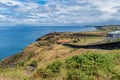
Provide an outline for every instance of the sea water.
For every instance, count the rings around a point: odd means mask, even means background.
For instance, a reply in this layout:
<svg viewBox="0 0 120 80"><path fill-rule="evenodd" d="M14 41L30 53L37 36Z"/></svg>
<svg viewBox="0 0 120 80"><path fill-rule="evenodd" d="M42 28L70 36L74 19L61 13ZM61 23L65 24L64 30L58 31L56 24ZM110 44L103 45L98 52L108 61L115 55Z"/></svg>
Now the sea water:
<svg viewBox="0 0 120 80"><path fill-rule="evenodd" d="M93 27L76 26L75 26L3 26L5 27L0 27L0 60L4 58L6 58L15 54L21 51L28 45L32 43L37 39L42 36L51 32L75 32L86 31L95 30L95 28Z"/></svg>

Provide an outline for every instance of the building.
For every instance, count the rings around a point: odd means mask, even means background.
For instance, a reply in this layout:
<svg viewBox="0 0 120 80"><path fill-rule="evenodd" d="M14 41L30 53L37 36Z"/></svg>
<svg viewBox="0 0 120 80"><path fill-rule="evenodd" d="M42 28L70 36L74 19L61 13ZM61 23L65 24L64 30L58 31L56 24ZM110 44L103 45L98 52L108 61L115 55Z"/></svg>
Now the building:
<svg viewBox="0 0 120 80"><path fill-rule="evenodd" d="M115 41L119 39L120 39L120 31L111 31L113 32L109 32L107 35L107 41Z"/></svg>

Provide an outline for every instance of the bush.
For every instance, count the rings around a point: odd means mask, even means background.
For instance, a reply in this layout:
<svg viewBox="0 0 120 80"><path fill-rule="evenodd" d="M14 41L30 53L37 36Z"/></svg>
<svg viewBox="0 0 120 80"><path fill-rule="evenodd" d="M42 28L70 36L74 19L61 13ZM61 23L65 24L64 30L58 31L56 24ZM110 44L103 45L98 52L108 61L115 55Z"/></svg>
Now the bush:
<svg viewBox="0 0 120 80"><path fill-rule="evenodd" d="M22 54L20 53L16 54L12 57L16 60L22 56Z"/></svg>
<svg viewBox="0 0 120 80"><path fill-rule="evenodd" d="M21 62L17 62L16 65L19 66L25 66L25 61L19 61Z"/></svg>
<svg viewBox="0 0 120 80"><path fill-rule="evenodd" d="M55 61L54 63L50 64L44 69L39 69L37 70L37 74L43 78L48 78L56 76L57 73L59 73L62 67L62 63L59 61Z"/></svg>
<svg viewBox="0 0 120 80"><path fill-rule="evenodd" d="M119 66L120 60L120 54L118 53L109 54L95 53L84 53L86 54L78 55L74 56L67 59L66 59L64 63L59 62L61 61L56 61L51 64L50 64L46 67L43 69L38 69L37 74L38 74L43 78L54 78L59 75L63 77L64 76L60 74L61 69L64 70L66 70L67 73L65 77L64 75L65 80L119 80L120 78L120 70L118 66Z"/></svg>
<svg viewBox="0 0 120 80"><path fill-rule="evenodd" d="M117 61L116 59L115 61L116 55L117 57L119 56L120 58L120 55L116 54L107 54L91 53L86 53L88 54L78 55L80 56L75 56L66 60L65 62L68 73L67 71L67 80L94 80L98 79L103 80L106 76L107 74L107 80L109 77L109 80L111 79L112 80L114 77L119 78L120 76L113 76L116 75L116 71L118 71L119 70L120 72L120 69L116 69Z"/></svg>
<svg viewBox="0 0 120 80"><path fill-rule="evenodd" d="M62 65L63 64L59 61L55 61L54 63L50 64L46 67L46 70L50 70L53 74L54 73L60 72Z"/></svg>
<svg viewBox="0 0 120 80"><path fill-rule="evenodd" d="M45 78L53 77L54 74L50 72L52 71L47 70L40 68L42 69L38 69L37 72L37 73L40 77Z"/></svg>
<svg viewBox="0 0 120 80"><path fill-rule="evenodd" d="M79 40L75 39L74 38L73 43L78 43L78 41Z"/></svg>
<svg viewBox="0 0 120 80"><path fill-rule="evenodd" d="M84 80L89 80L84 78L86 75L82 72L80 70L76 70L70 69L72 70L68 70L67 75L67 79L65 80L81 80L79 79Z"/></svg>
<svg viewBox="0 0 120 80"><path fill-rule="evenodd" d="M32 52L30 52L28 57L27 60L29 61L34 55L34 53Z"/></svg>
<svg viewBox="0 0 120 80"><path fill-rule="evenodd" d="M29 65L29 66L36 67L37 67L38 63L37 65L37 61L33 60Z"/></svg>

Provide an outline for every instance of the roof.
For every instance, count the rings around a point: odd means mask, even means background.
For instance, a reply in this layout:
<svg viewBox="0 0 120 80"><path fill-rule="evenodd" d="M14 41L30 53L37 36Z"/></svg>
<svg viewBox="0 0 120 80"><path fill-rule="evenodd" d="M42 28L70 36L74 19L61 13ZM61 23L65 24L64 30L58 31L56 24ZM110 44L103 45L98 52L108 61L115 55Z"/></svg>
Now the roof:
<svg viewBox="0 0 120 80"><path fill-rule="evenodd" d="M120 34L120 31L111 31L113 32L109 32L108 34Z"/></svg>

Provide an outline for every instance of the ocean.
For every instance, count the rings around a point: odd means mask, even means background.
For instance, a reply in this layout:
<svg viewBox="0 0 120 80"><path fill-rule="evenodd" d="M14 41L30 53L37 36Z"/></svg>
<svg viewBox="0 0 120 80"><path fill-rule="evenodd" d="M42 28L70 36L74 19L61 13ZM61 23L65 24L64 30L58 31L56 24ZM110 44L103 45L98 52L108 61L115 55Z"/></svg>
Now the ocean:
<svg viewBox="0 0 120 80"><path fill-rule="evenodd" d="M44 35L51 32L72 32L70 31L74 32L87 31L95 30L95 28L94 27L90 27L76 26L77 27L73 26L3 26L5 27L0 27L0 60L6 58L15 54L21 51L28 45L34 42L35 42L35 40Z"/></svg>

